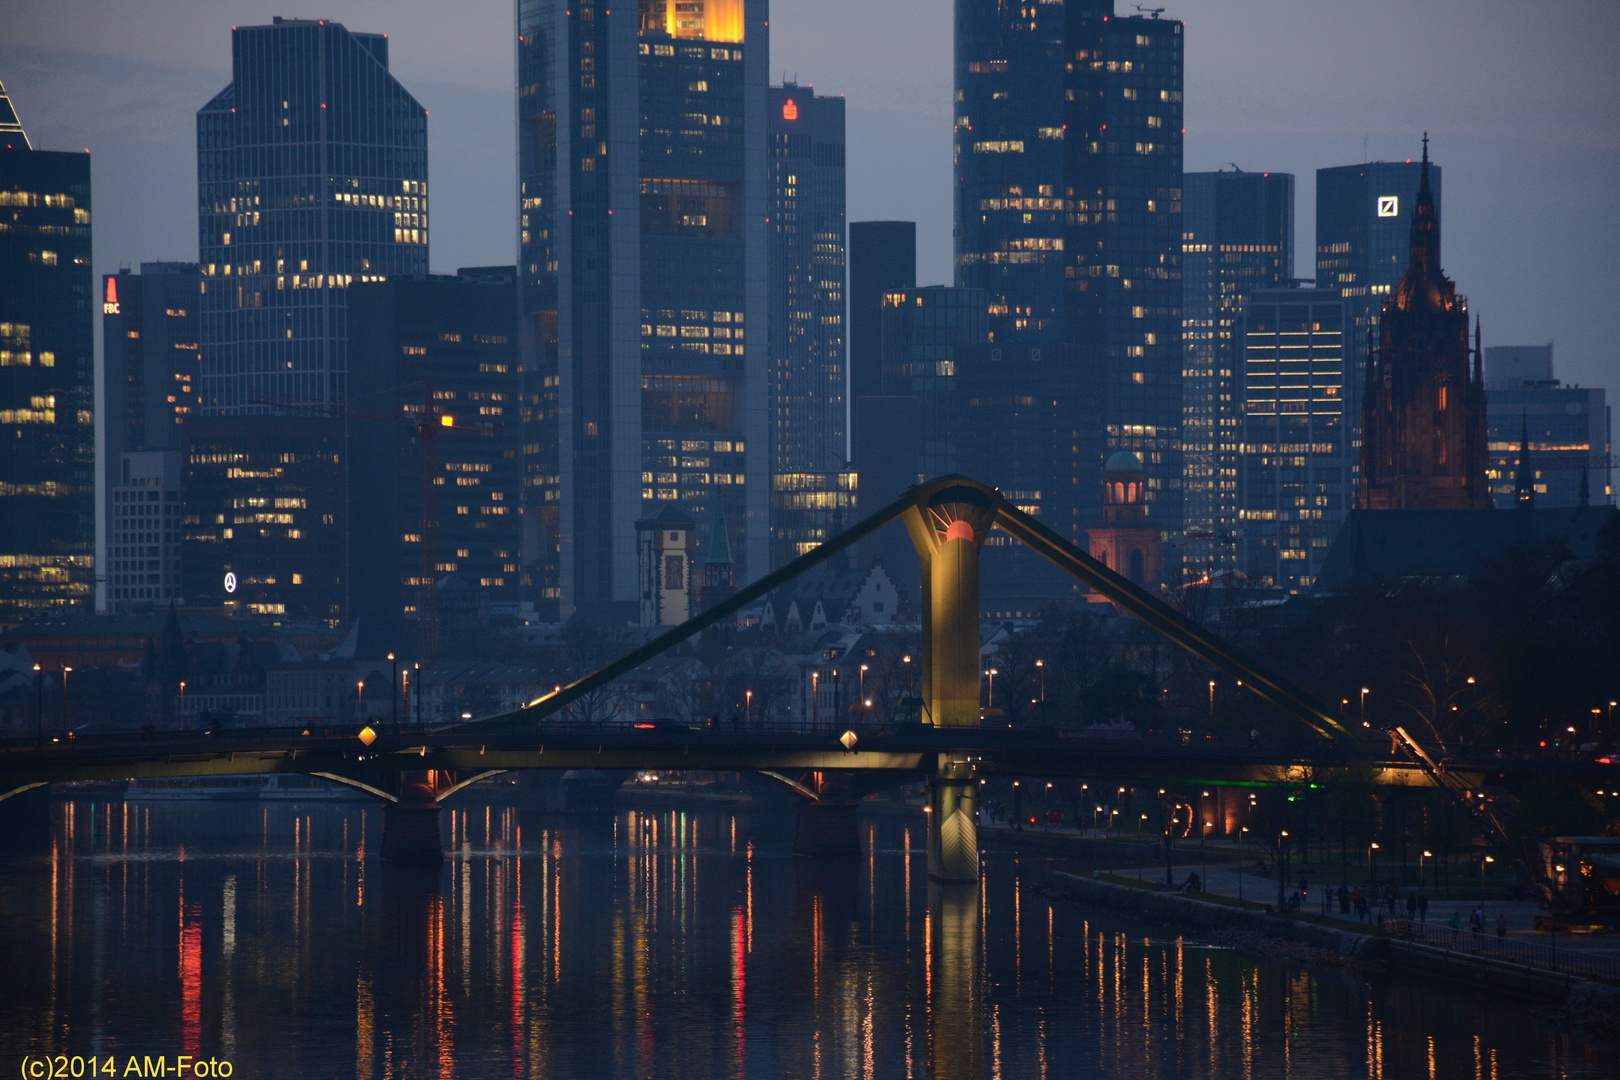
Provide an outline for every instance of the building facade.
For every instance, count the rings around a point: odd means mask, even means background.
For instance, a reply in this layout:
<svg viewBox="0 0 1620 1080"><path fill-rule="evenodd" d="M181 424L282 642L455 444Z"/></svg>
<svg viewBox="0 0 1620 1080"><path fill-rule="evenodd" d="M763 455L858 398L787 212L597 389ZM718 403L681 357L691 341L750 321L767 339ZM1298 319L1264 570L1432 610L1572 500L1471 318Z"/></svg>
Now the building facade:
<svg viewBox="0 0 1620 1080"><path fill-rule="evenodd" d="M812 87L788 84L770 89L770 276L769 359L771 371L771 566L780 566L841 531L854 507L855 477L848 468L848 368L847 364L844 101L841 97L815 97Z"/></svg>
<svg viewBox="0 0 1620 1080"><path fill-rule="evenodd" d="M321 620L333 624L344 619L349 602L347 571L349 556L346 422L340 418L320 416L204 416L186 424L182 485L182 594L188 603L235 613Z"/></svg>
<svg viewBox="0 0 1620 1080"><path fill-rule="evenodd" d="M741 581L763 573L769 560L770 367L768 361L768 20L765 0L645 1L620 9L552 0L518 0L517 13L521 289L526 397L549 383L557 395L553 427L525 439L540 503L556 502L559 613L594 610L632 618L638 595L635 523L670 502L698 521L720 506L733 530Z"/></svg>
<svg viewBox="0 0 1620 1080"><path fill-rule="evenodd" d="M458 274L355 285L348 296L351 405L349 409L350 612L382 633L394 651L432 655L442 634L435 585L448 574L480 590L482 603L521 611L535 585L534 549L525 549L520 501L522 482L521 366L518 353L516 273L510 267L467 269Z"/></svg>
<svg viewBox="0 0 1620 1080"><path fill-rule="evenodd" d="M1549 508L1613 504L1611 411L1604 389L1564 385L1553 376L1553 350L1550 343L1544 346L1501 346L1484 348L1484 371L1487 399L1488 480L1494 505L1501 510L1517 506L1516 486L1522 445L1528 443L1528 480L1536 507Z"/></svg>
<svg viewBox="0 0 1620 1080"><path fill-rule="evenodd" d="M1183 226L1183 485L1185 537L1180 550L1182 569L1193 577L1236 568L1238 525L1238 448L1242 438L1242 356L1241 323L1246 299L1258 290L1278 288L1293 283L1294 176L1284 173L1246 173L1239 170L1185 174L1184 181Z"/></svg>
<svg viewBox="0 0 1620 1080"><path fill-rule="evenodd" d="M850 222L848 230L848 346L849 389L852 415L854 399L882 393L881 338L882 297L887 293L916 287L916 222L902 221Z"/></svg>
<svg viewBox="0 0 1620 1080"><path fill-rule="evenodd" d="M232 28L233 81L197 113L200 294L200 396L203 415L270 413L278 404L346 401L347 356L346 289L356 283L428 270L427 113L389 72L387 36L351 32L333 21L277 18L272 25Z"/></svg>
<svg viewBox="0 0 1620 1080"><path fill-rule="evenodd" d="M1473 351L1469 351L1467 305L1442 270L1439 220L1433 197L1425 137L1419 188L1413 201L1407 270L1392 294L1384 300L1378 326L1378 348L1367 363L1362 400L1362 441L1356 505L1364 509L1488 509L1492 504L1487 480L1486 403L1477 323Z"/></svg>
<svg viewBox="0 0 1620 1080"><path fill-rule="evenodd" d="M1345 343L1348 336L1346 304L1336 290L1301 288L1253 291L1248 297L1238 329L1241 339L1242 439L1234 462L1238 480L1237 505L1238 567L1258 584L1297 593L1312 587L1349 507L1351 491L1346 486L1343 466L1349 429Z"/></svg>
<svg viewBox="0 0 1620 1080"><path fill-rule="evenodd" d="M90 155L33 150L0 85L0 224L0 471L0 624L47 616L88 612L94 600L96 502Z"/></svg>
<svg viewBox="0 0 1620 1080"><path fill-rule="evenodd" d="M1019 480L1024 504L1059 534L1081 545L1084 527L1099 522L1102 459L1120 449L1138 453L1147 471L1145 497L1153 517L1174 533L1181 529L1182 446L1181 275L1183 25L1154 17L1114 17L1111 0L1018 6L979 0L957 0L955 53L956 284L984 290L988 299L991 348L1015 349L1002 357L1041 366L1027 381L1041 386L1043 427L1028 437L1041 443L1039 472L1056 462L1064 483L1038 486ZM1035 559L1011 576L1027 578L1023 592L1047 596L1056 584ZM993 410L973 422L996 425ZM980 479L1006 487L1003 477L984 475Z"/></svg>
<svg viewBox="0 0 1620 1080"><path fill-rule="evenodd" d="M139 274L126 270L101 278L103 353L100 377L102 400L99 558L107 569L98 582L98 610L104 611L149 601L184 600L179 590L179 487L183 424L199 414L198 323L199 277L196 263L142 262ZM119 540L119 535L158 531L142 527L129 516L154 488L164 492L160 500L174 503L175 520L156 536ZM153 552L151 539L164 549Z"/></svg>

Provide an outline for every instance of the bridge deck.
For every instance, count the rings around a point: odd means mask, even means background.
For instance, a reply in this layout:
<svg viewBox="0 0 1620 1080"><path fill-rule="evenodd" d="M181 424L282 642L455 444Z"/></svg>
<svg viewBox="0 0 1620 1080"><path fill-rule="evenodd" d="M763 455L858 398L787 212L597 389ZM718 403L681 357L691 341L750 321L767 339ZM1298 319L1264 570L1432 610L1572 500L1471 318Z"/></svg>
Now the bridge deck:
<svg viewBox="0 0 1620 1080"><path fill-rule="evenodd" d="M475 742L467 730L386 730L371 747L363 747L350 729L283 729L95 735L37 745L33 739L0 741L0 794L52 781L201 776L284 772L374 776L416 770L566 769L779 771L858 770L931 773L944 761L971 760L980 775L1063 777L1244 785L1296 785L1340 779L1393 786L1431 786L1431 779L1413 762L1376 752L1385 743L1237 746L1210 740L1088 738L979 728L936 729L913 725L861 734L852 750L845 750L834 735L783 729L714 733L538 725L534 730L478 732ZM1470 784L1536 773L1597 782L1615 779L1615 768L1590 761L1492 751L1450 764L1451 773Z"/></svg>

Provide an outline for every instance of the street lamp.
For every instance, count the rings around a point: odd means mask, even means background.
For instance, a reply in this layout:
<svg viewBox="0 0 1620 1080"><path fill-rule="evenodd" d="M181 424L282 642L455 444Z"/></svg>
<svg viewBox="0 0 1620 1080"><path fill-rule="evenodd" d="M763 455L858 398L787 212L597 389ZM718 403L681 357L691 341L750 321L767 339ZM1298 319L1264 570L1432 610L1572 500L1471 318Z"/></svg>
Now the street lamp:
<svg viewBox="0 0 1620 1080"><path fill-rule="evenodd" d="M62 691L61 714L63 732L65 737L70 734L69 722L68 693L68 677L73 667L64 665L62 669Z"/></svg>
<svg viewBox="0 0 1620 1080"><path fill-rule="evenodd" d="M415 662L411 669L417 673L416 694L416 722L419 727L422 722L422 717L424 690L421 677L421 667L420 662ZM407 713L409 706L409 699L407 699Z"/></svg>
<svg viewBox="0 0 1620 1080"><path fill-rule="evenodd" d="M864 681L865 675L869 668L868 664L861 664L859 670L860 673L859 694L860 699L864 702L865 698L864 687Z"/></svg>
<svg viewBox="0 0 1620 1080"><path fill-rule="evenodd" d="M745 691L745 720L751 728L751 702L753 691L750 689Z"/></svg>
<svg viewBox="0 0 1620 1080"><path fill-rule="evenodd" d="M1433 857L1432 852L1425 850L1420 851L1420 866L1419 887L1420 891L1424 886L1424 859Z"/></svg>
<svg viewBox="0 0 1620 1080"><path fill-rule="evenodd" d="M811 731L813 732L817 729L819 718L819 701L818 694L819 672L813 670L811 674L812 678L812 692Z"/></svg>
<svg viewBox="0 0 1620 1080"><path fill-rule="evenodd" d="M994 676L998 673L998 669L990 668L984 673L988 676L989 682L987 700L987 711L993 708L993 684Z"/></svg>
<svg viewBox="0 0 1620 1080"><path fill-rule="evenodd" d="M1044 660L1038 658L1034 663L1038 671L1040 679L1040 701L1043 705L1045 698L1044 673Z"/></svg>
<svg viewBox="0 0 1620 1080"><path fill-rule="evenodd" d="M1485 869L1487 864L1493 864L1495 861L1493 856L1489 855L1485 855L1481 862L1481 886L1483 891L1485 880Z"/></svg>
<svg viewBox="0 0 1620 1080"><path fill-rule="evenodd" d="M1240 846L1238 876L1239 899L1243 900L1243 866L1246 856L1246 845L1248 828L1244 825L1240 830Z"/></svg>
<svg viewBox="0 0 1620 1080"><path fill-rule="evenodd" d="M390 652L386 657L391 664L391 719L393 726L397 728L399 724L398 705L398 697L399 681L398 664L394 653Z"/></svg>
<svg viewBox="0 0 1620 1080"><path fill-rule="evenodd" d="M37 738L37 747L42 749L45 729L43 713L43 673L41 665L36 663L33 668L35 674L37 694L37 704L36 715L38 731Z"/></svg>
<svg viewBox="0 0 1620 1080"><path fill-rule="evenodd" d="M364 679L357 680L357 713L363 717L363 695Z"/></svg>
<svg viewBox="0 0 1620 1080"><path fill-rule="evenodd" d="M1364 727L1368 727L1365 717L1365 698L1370 691L1369 688L1364 687L1360 689L1360 707L1361 721Z"/></svg>
<svg viewBox="0 0 1620 1080"><path fill-rule="evenodd" d="M1214 680L1210 680L1208 684L1209 694L1209 716L1210 722L1213 726L1214 716L1215 695L1216 683Z"/></svg>
<svg viewBox="0 0 1620 1080"><path fill-rule="evenodd" d="M1376 841L1369 844L1369 880L1376 883L1375 856L1375 852L1381 847Z"/></svg>

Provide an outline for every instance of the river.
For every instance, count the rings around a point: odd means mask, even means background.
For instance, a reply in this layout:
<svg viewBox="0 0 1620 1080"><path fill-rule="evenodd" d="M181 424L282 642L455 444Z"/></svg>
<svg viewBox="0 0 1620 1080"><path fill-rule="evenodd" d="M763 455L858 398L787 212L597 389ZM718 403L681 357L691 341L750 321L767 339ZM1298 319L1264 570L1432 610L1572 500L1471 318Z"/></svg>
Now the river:
<svg viewBox="0 0 1620 1080"><path fill-rule="evenodd" d="M112 1059L120 1076L132 1055L230 1062L232 1077L386 1078L1007 1077L1600 1078L1620 1073L1616 1048L1534 1018L1525 1004L1435 982L1271 962L1046 900L1034 892L1053 864L1009 853L987 853L981 886L944 888L926 881L922 816L893 812L864 819L861 863L834 865L792 856L790 816L675 804L594 819L564 818L467 801L444 813L449 856L437 874L410 874L379 861L382 815L373 804L76 801L57 802L50 836L4 854L0 876L0 1076L46 1054Z"/></svg>

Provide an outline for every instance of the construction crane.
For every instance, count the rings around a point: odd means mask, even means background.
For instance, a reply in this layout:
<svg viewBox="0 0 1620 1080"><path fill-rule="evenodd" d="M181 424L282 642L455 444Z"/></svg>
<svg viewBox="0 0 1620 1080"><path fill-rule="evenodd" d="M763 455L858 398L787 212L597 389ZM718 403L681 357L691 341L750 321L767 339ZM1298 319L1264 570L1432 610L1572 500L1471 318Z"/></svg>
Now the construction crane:
<svg viewBox="0 0 1620 1080"><path fill-rule="evenodd" d="M456 425L453 416L441 410L437 403L434 384L424 383L423 402L416 412L399 414L359 408L352 405L309 404L266 400L251 401L253 405L353 420L373 421L404 426L417 441L420 452L419 480L420 496L419 554L417 615L418 655L425 662L434 654L437 642L436 593L438 515L435 482L438 478L437 442L440 436L450 430L469 434L490 435L499 433L500 427Z"/></svg>

